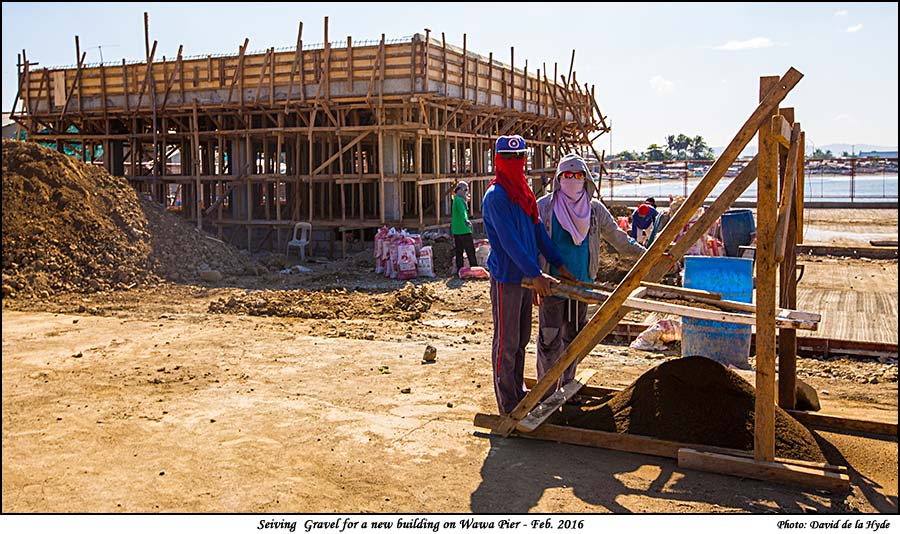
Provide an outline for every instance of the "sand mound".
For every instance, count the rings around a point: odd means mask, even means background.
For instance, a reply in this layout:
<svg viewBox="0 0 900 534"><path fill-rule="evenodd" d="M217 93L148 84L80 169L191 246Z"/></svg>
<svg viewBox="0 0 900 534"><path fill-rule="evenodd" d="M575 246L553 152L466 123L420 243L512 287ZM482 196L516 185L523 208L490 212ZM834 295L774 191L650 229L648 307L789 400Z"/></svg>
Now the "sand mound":
<svg viewBox="0 0 900 534"><path fill-rule="evenodd" d="M685 443L703 444L745 450L753 450L753 439L755 389L737 374L711 359L700 357L688 357L665 362L643 374L632 384L602 404L566 407L557 421L570 426L614 432L636 434ZM820 462L826 461L812 434L803 426L780 408L776 407L775 425L776 456Z"/></svg>
<svg viewBox="0 0 900 534"><path fill-rule="evenodd" d="M111 176L101 167L84 164L37 144L3 139L2 147L2 254L3 268L2 291L4 297L45 297L60 292L92 292L126 288L159 281L158 276L173 279L197 279L201 270L218 270L225 274L237 274L253 270L252 262L233 247L210 239L152 201L140 200L124 178Z"/></svg>
<svg viewBox="0 0 900 534"><path fill-rule="evenodd" d="M244 314L259 316L269 316L323 319L357 319L376 318L400 321L412 321L420 318L431 306L435 299L434 292L427 286L417 287L408 282L402 289L386 294L373 294L360 291L335 290L329 291L285 290L264 290L219 299L211 302L208 309L212 313Z"/></svg>

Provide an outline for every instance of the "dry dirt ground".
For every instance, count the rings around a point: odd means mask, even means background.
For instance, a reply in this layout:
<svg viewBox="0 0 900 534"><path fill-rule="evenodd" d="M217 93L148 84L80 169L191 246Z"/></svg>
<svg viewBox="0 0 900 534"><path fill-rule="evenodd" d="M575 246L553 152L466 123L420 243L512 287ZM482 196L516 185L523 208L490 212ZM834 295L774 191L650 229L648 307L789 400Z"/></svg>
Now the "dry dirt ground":
<svg viewBox="0 0 900 534"><path fill-rule="evenodd" d="M311 264L312 273L228 278L216 284L164 284L147 289L53 297L52 301L2 300L2 512L524 512L783 513L898 513L898 439L813 431L830 462L849 466L853 491L838 494L680 469L674 460L535 440L495 437L472 426L475 413L496 413L490 367L490 305L487 281L417 280L415 292L367 270L372 261L366 253L331 264ZM823 413L897 422L897 360L799 359L799 376L819 391ZM664 353L635 351L624 345L600 344L580 367L600 370L590 384L623 388L653 366L677 356L675 349ZM526 375L534 376L534 344L528 346ZM435 363L421 362L427 345L438 349ZM874 266L884 272L879 262L859 262L860 273ZM883 264L893 269L895 294L897 262Z"/></svg>

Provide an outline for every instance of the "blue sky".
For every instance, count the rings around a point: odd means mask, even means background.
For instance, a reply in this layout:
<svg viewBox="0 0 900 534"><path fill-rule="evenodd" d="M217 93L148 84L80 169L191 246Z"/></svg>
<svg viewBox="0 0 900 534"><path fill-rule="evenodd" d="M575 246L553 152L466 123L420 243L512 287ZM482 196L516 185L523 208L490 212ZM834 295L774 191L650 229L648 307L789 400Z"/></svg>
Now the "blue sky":
<svg viewBox="0 0 900 534"><path fill-rule="evenodd" d="M898 8L896 3L727 4L467 3L146 3L2 3L2 110L9 112L16 92L16 55L25 47L29 60L48 67L75 64L74 35L78 35L89 62L99 62L99 44L107 63L144 57L143 11L149 12L151 38L159 41L157 56L173 57L182 43L185 56L235 52L247 36L252 50L294 46L299 21L304 23L304 43L322 43L324 17L329 16L329 39L335 41L371 39L408 37L429 27L438 38L444 31L448 42L460 46L466 32L468 49L509 62L510 46L514 46L517 67L528 59L530 72L543 63L558 63L560 72L567 71L573 48L578 81L595 84L598 104L610 120L614 132L598 141L599 148L615 151L646 148L650 143L664 144L666 134L703 135L710 146L726 146L758 102L758 80L761 75L782 75L791 65L806 75L784 103L794 108L811 144L849 143L894 146L898 144Z"/></svg>

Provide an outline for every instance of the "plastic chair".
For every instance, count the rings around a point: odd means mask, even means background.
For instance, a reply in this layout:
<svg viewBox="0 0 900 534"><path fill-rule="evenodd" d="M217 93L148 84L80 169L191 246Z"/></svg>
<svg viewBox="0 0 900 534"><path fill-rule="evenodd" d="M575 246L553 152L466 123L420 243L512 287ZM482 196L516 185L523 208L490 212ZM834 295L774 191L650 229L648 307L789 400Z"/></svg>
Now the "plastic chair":
<svg viewBox="0 0 900 534"><path fill-rule="evenodd" d="M300 250L300 255L301 261L306 261L306 248L310 241L310 236L312 229L312 224L305 222L297 222L294 227L292 238L287 244L286 249L286 256L288 256L291 247L298 247Z"/></svg>

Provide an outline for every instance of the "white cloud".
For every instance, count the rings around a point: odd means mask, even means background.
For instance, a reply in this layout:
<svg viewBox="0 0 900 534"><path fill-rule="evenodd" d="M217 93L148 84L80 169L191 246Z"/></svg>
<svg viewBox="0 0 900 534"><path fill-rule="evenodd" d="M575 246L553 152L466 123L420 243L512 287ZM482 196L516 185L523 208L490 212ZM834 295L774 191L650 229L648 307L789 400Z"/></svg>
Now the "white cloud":
<svg viewBox="0 0 900 534"><path fill-rule="evenodd" d="M675 88L675 83L664 78L660 75L657 75L652 78L649 81L651 85L657 92L665 94L674 92Z"/></svg>
<svg viewBox="0 0 900 534"><path fill-rule="evenodd" d="M836 121L847 121L851 119L851 115L850 115L846 113L842 113L837 115L836 115L833 120Z"/></svg>
<svg viewBox="0 0 900 534"><path fill-rule="evenodd" d="M846 10L839 10L834 13L834 16L846 16L848 13L848 11Z"/></svg>
<svg viewBox="0 0 900 534"><path fill-rule="evenodd" d="M856 24L856 25L848 27L845 31L848 33L853 33L863 29L864 25L862 24Z"/></svg>
<svg viewBox="0 0 900 534"><path fill-rule="evenodd" d="M774 46L774 43L768 37L757 37L742 41L738 41L732 40L722 45L714 46L713 49L731 51L753 49L768 48Z"/></svg>

